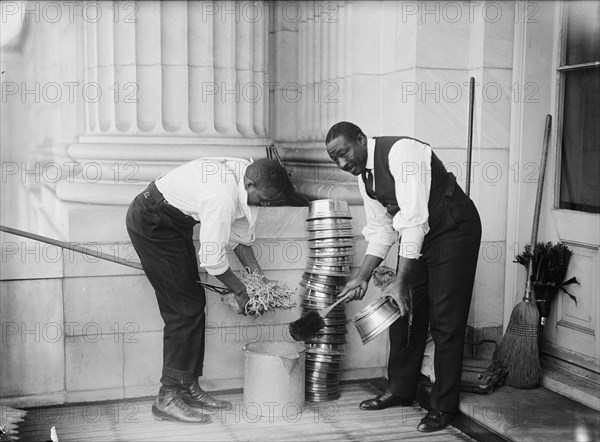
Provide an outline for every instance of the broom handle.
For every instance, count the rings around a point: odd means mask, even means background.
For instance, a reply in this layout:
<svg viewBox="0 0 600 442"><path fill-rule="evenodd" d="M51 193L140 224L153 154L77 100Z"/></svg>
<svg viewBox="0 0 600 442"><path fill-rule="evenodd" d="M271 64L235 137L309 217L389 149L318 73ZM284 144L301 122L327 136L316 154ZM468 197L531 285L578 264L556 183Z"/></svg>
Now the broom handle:
<svg viewBox="0 0 600 442"><path fill-rule="evenodd" d="M347 294L340 298L330 306L320 311L320 316L325 317L329 315L334 308L347 299L353 292L349 291Z"/></svg>
<svg viewBox="0 0 600 442"><path fill-rule="evenodd" d="M142 266L140 263L128 260L83 247L75 244L53 239L21 230L0 225L0 231L19 236L24 237L56 246L109 261L127 266L138 269L143 270Z"/></svg>
<svg viewBox="0 0 600 442"><path fill-rule="evenodd" d="M75 244L53 239L21 230L0 225L0 231L15 235L24 237L57 246L63 248L109 261L137 269L143 270L141 263L121 258L83 247ZM197 281L202 287L222 295L231 292L227 287L214 286L210 284Z"/></svg>
<svg viewBox="0 0 600 442"><path fill-rule="evenodd" d="M543 145L537 191L532 232L531 241L532 247L534 247L537 241L538 231L543 190L549 146L552 118L549 113L546 117Z"/></svg>
<svg viewBox="0 0 600 442"><path fill-rule="evenodd" d="M537 241L542 198L548 152L552 120L552 117L549 113L546 118L543 144L538 183L534 212L531 242L531 249L532 257L534 252ZM531 281L533 273L533 259L530 259L528 265L528 272L524 301L531 302L532 298L532 281Z"/></svg>
<svg viewBox="0 0 600 442"><path fill-rule="evenodd" d="M467 152L466 177L465 192L467 196L470 196L471 172L472 149L473 127L473 118L474 96L475 81L474 77L470 77L469 100L469 114L468 129Z"/></svg>

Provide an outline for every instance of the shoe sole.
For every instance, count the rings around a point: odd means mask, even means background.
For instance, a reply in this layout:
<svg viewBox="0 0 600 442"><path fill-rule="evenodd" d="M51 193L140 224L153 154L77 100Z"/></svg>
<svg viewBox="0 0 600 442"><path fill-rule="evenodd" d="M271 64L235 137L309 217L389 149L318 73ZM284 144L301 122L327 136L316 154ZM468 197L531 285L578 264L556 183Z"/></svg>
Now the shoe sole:
<svg viewBox="0 0 600 442"><path fill-rule="evenodd" d="M166 413L160 410L153 405L152 408L152 416L155 420L164 421L169 421L178 423L193 424L208 424L212 422L211 416L204 415L206 420L200 421L190 421L175 419Z"/></svg>
<svg viewBox="0 0 600 442"><path fill-rule="evenodd" d="M371 408L363 407L359 405L359 409L363 410L364 411L380 411L388 408L397 407L413 407L414 405L414 401L413 403L405 405L406 404L397 404L379 407L375 407Z"/></svg>
<svg viewBox="0 0 600 442"><path fill-rule="evenodd" d="M200 405L192 401L190 401L184 397L182 397L182 398L187 405L193 408L197 409L201 409L212 412L221 411L229 411L233 409L233 405L231 403L225 407L213 407L204 405Z"/></svg>
<svg viewBox="0 0 600 442"><path fill-rule="evenodd" d="M450 424L446 424L445 426L439 428L431 429L422 429L418 427L417 426L417 430L423 433L432 433L444 430L444 429L449 428L447 427L451 425Z"/></svg>

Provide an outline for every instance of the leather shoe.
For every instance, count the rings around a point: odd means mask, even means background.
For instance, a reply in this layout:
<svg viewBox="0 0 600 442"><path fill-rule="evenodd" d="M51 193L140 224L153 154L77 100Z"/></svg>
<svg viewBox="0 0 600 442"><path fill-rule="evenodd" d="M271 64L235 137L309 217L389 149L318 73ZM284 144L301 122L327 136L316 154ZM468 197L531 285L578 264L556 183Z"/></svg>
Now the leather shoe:
<svg viewBox="0 0 600 442"><path fill-rule="evenodd" d="M391 393L385 393L374 398L366 400L360 403L360 409L369 411L374 410L381 410L389 407L398 406L409 406L413 404L414 400L398 396Z"/></svg>
<svg viewBox="0 0 600 442"><path fill-rule="evenodd" d="M444 412L437 410L430 410L427 414L421 421L419 425L417 426L417 430L423 432L434 432L442 430L446 427L451 423L455 416L454 414Z"/></svg>
<svg viewBox="0 0 600 442"><path fill-rule="evenodd" d="M211 411L220 410L231 410L233 405L229 402L224 400L219 400L215 398L208 393L202 390L197 381L192 382L194 383L181 383L180 386L181 395L186 404L192 407Z"/></svg>
<svg viewBox="0 0 600 442"><path fill-rule="evenodd" d="M170 387L162 386L156 399L152 407L152 416L158 420L167 420L175 422L188 423L193 423L202 424L209 423L213 420L207 415L202 413L198 410L191 408L183 401L179 387Z"/></svg>

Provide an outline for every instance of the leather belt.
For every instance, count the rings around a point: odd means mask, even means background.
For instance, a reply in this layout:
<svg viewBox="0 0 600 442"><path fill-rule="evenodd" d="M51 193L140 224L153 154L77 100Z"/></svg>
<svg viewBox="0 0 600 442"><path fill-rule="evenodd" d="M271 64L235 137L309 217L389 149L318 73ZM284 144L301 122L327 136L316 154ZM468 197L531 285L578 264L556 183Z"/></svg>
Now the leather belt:
<svg viewBox="0 0 600 442"><path fill-rule="evenodd" d="M143 193L144 198L145 198L151 202L157 204L162 204L160 203L168 204L168 202L161 193L156 186L155 182L152 181L147 188Z"/></svg>

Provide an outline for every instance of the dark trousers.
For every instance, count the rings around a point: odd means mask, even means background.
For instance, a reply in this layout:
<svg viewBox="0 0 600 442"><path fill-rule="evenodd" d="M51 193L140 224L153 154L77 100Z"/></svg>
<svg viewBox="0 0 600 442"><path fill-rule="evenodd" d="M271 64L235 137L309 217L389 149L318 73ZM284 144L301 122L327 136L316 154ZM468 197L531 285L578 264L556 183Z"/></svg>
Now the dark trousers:
<svg viewBox="0 0 600 442"><path fill-rule="evenodd" d="M128 209L126 220L127 230L133 245L141 261L145 273L155 291L160 313L164 321L162 383L167 385L179 380L189 382L202 375L205 343L205 291L197 282L199 278L197 259L192 237L194 225L198 222L167 203L152 182L147 189L136 197Z"/></svg>
<svg viewBox="0 0 600 442"><path fill-rule="evenodd" d="M453 195L446 200L448 204L437 221L425 238L421 256L409 280L413 296L413 318L410 333L407 333L408 320L402 317L389 328L390 342L390 352L388 364L388 391L406 398L415 398L417 385L427 336L428 324L435 344L434 367L436 379L431 392L431 407L444 412L457 413L458 409L464 340L481 238L481 225L478 213L473 203L457 185Z"/></svg>

